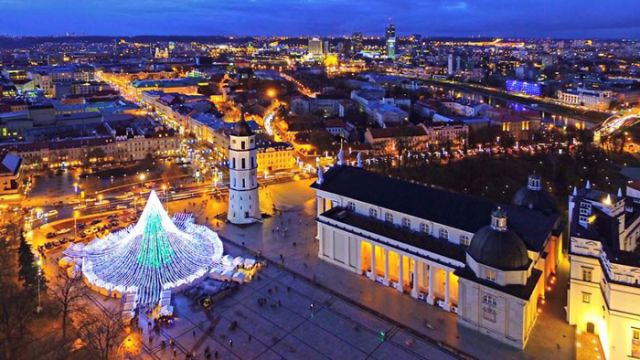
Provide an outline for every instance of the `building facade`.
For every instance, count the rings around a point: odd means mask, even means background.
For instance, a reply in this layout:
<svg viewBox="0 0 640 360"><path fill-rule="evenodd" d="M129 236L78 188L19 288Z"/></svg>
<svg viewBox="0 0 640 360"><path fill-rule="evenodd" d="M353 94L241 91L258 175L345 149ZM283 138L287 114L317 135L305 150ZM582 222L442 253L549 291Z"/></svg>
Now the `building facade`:
<svg viewBox="0 0 640 360"><path fill-rule="evenodd" d="M17 194L20 188L21 170L20 172L22 159L15 154L9 153L5 155L0 163L0 195Z"/></svg>
<svg viewBox="0 0 640 360"><path fill-rule="evenodd" d="M606 359L633 359L640 358L640 287L640 259L638 255L640 232L640 193L638 184L629 184L624 195L620 189L616 195L593 189L588 182L583 189L575 189L569 199L570 258L571 262L567 309L568 322L576 327L578 331L594 333L599 337Z"/></svg>
<svg viewBox="0 0 640 360"><path fill-rule="evenodd" d="M565 104L576 106L583 106L591 109L604 111L609 109L614 94L608 90L597 90L582 88L576 88L578 89L567 91L558 91L558 99Z"/></svg>
<svg viewBox="0 0 640 360"><path fill-rule="evenodd" d="M257 154L255 135L246 122L242 112L242 118L235 126L230 135L229 154L228 158L229 164L229 196L227 220L234 224L248 224L260 221L261 215L259 204L259 198L257 176Z"/></svg>
<svg viewBox="0 0 640 360"><path fill-rule="evenodd" d="M390 286L419 300L458 314L459 323L479 331L517 348L524 348L537 317L538 301L543 298L546 283L555 273L561 247L561 234L557 231L559 215L555 213L548 214L529 207L512 204L500 205L481 199L390 178L355 167L336 165L324 174L320 173L317 182L312 185L317 195L317 220L320 258L344 269L367 277L386 286Z"/></svg>

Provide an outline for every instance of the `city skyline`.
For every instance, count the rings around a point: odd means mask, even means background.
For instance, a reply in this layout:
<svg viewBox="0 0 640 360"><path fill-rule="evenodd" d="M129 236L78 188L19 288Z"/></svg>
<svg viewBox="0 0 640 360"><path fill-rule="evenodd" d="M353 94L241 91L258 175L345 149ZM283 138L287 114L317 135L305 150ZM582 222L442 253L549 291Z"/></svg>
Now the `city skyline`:
<svg viewBox="0 0 640 360"><path fill-rule="evenodd" d="M178 4L172 1L135 1L122 3L109 0L100 2L69 0L62 5L43 0L27 2L11 0L0 0L0 6L15 16L5 18L0 27L0 34L16 36L42 36L62 34L124 36L147 35L230 35L337 36L360 32L370 35L383 35L385 25L391 21L398 25L398 35L403 36L416 33L431 37L460 37L483 36L535 38L640 38L640 26L633 18L635 2L630 0L615 1L614 6L610 3L596 3L580 7L580 1L551 2L547 1L520 1L517 7L501 0L462 1L428 0L394 3L379 0L373 1L310 0L303 3L291 0L270 0L236 1L222 4L196 0L183 1Z"/></svg>

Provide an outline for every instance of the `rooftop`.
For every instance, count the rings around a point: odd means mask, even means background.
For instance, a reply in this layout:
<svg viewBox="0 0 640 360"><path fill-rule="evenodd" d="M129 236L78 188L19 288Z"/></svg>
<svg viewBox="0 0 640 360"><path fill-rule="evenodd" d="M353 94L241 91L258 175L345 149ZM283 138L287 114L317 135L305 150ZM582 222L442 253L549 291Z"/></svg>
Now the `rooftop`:
<svg viewBox="0 0 640 360"><path fill-rule="evenodd" d="M500 204L481 198L417 184L367 171L361 168L348 166L335 166L325 173L323 184L313 183L312 188L336 194L402 213L453 227L473 234L490 223L492 211L499 206L506 211L510 228L522 238L528 249L537 252L541 251L548 238L557 226L559 219L559 214L544 214L537 211L509 204Z"/></svg>

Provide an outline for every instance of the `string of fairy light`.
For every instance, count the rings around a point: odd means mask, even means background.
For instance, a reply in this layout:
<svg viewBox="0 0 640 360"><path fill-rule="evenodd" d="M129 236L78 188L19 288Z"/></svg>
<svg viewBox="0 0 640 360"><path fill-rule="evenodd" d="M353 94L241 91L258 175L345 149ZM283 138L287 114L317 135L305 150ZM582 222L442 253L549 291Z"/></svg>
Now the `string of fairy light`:
<svg viewBox="0 0 640 360"><path fill-rule="evenodd" d="M95 241L84 248L82 271L88 283L98 288L122 293L133 292L137 294L137 300L139 305L155 305L160 299L162 291L176 289L190 284L206 275L214 266L218 266L223 252L222 243L216 233L205 226L195 224L192 217L184 214L174 216L173 221L164 210L156 194L152 192L140 219L136 225L109 235L105 239Z"/></svg>

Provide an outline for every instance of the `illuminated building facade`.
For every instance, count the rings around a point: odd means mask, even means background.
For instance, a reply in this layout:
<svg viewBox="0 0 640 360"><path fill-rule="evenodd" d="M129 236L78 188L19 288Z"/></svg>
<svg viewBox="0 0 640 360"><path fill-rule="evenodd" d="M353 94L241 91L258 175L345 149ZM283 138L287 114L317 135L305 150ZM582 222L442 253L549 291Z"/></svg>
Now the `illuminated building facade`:
<svg viewBox="0 0 640 360"><path fill-rule="evenodd" d="M390 178L366 171L359 167L336 165L324 173L320 172L317 182L312 185L317 195L317 219L320 259L412 296L417 299L458 314L459 323L517 348L525 347L538 315L538 303L544 296L546 284L554 275L561 251L561 233L559 229L559 214L555 211L543 211L544 206L540 199L547 196L541 188L539 178L533 177L527 187L520 190L521 197L514 199L514 203L501 205L482 199Z"/></svg>
<svg viewBox="0 0 640 360"><path fill-rule="evenodd" d="M638 243L640 236L640 187L638 183L629 184L624 195L620 189L616 195L593 189L588 181L584 189L575 189L569 199L570 258L571 262L570 279L568 292L567 315L569 323L576 326L577 331L598 334L606 359L627 359L640 358L640 285L640 259L638 255Z"/></svg>
<svg viewBox="0 0 640 360"><path fill-rule="evenodd" d="M308 53L311 55L315 56L319 56L323 54L323 42L321 39L317 38L310 38L308 42Z"/></svg>
<svg viewBox="0 0 640 360"><path fill-rule="evenodd" d="M539 84L518 80L506 80L506 91L514 93L520 93L532 96L541 96L542 92L541 86Z"/></svg>
<svg viewBox="0 0 640 360"><path fill-rule="evenodd" d="M386 37L385 35L386 43L386 50L387 58L393 60L395 59L396 55L396 29L394 24L389 24L386 29Z"/></svg>
<svg viewBox="0 0 640 360"><path fill-rule="evenodd" d="M563 103L569 105L586 107L591 109L604 111L609 109L613 98L613 93L608 90L601 90L581 88L578 88L574 90L558 91L558 99Z"/></svg>
<svg viewBox="0 0 640 360"><path fill-rule="evenodd" d="M259 198L257 176L257 147L255 135L244 119L244 111L241 110L241 120L235 124L234 128L230 133L230 140L228 161L229 163L229 200L228 205L227 220L234 224L248 224L256 222L261 219L261 214L259 204Z"/></svg>

